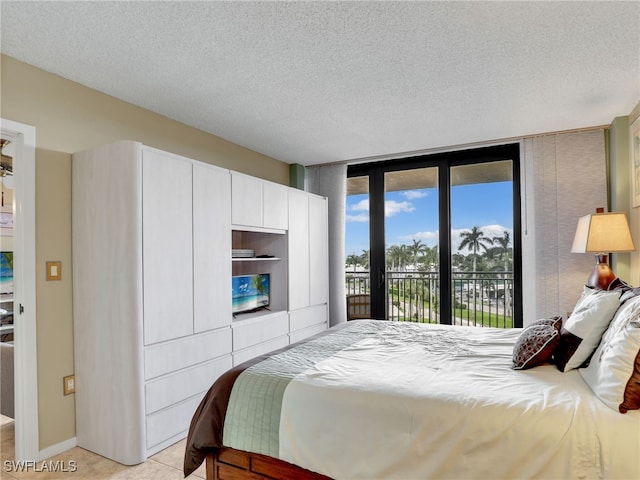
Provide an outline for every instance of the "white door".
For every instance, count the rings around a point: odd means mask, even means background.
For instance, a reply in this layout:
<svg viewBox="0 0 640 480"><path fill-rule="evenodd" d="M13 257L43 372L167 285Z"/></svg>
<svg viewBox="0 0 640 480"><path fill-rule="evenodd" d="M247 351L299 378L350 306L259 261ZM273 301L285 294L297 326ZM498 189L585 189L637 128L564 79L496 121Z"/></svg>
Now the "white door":
<svg viewBox="0 0 640 480"><path fill-rule="evenodd" d="M315 305L328 303L329 274L328 267L329 262L328 255L328 202L326 198L310 195L309 198L309 242L310 264L310 305Z"/></svg>
<svg viewBox="0 0 640 480"><path fill-rule="evenodd" d="M0 119L2 138L9 138L14 144L14 213L18 214L14 219L14 235L13 239L14 259L14 303L16 307L14 311L14 335L15 421L15 457L16 461L40 460L38 421L37 368L36 294L35 281L36 266L35 261L35 160L36 132L34 127L8 120Z"/></svg>
<svg viewBox="0 0 640 480"><path fill-rule="evenodd" d="M235 225L242 225L258 227L263 227L263 182L256 178L241 174L236 173L232 173L232 223Z"/></svg>
<svg viewBox="0 0 640 480"><path fill-rule="evenodd" d="M309 240L309 204L308 195L304 192L290 189L289 196L289 228L288 232L289 250L289 311L309 306L310 302L310 285L309 281L310 275Z"/></svg>
<svg viewBox="0 0 640 480"><path fill-rule="evenodd" d="M286 230L288 226L288 194L289 188L285 186L269 182L263 182L263 227Z"/></svg>
<svg viewBox="0 0 640 480"><path fill-rule="evenodd" d="M231 201L231 176L229 172L205 164L193 163L193 209L194 287L194 332L200 332L228 325L232 322L231 305Z"/></svg>
<svg viewBox="0 0 640 480"><path fill-rule="evenodd" d="M192 162L185 159L176 158L157 151L144 149L143 154L143 263L144 344L147 345L193 333L192 202Z"/></svg>

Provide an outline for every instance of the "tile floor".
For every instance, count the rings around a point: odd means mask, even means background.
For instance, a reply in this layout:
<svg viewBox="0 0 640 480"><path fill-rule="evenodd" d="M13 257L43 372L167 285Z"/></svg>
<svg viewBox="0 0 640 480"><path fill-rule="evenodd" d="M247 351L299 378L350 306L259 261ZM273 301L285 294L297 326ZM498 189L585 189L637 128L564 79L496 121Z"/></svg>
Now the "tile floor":
<svg viewBox="0 0 640 480"><path fill-rule="evenodd" d="M22 471L11 471L12 462L14 458L14 421L5 417L0 417L0 480L25 479L50 480L68 479L79 480L179 480L183 479L182 467L185 444L185 439L151 457L143 463L135 466L125 466L79 447L74 448L45 461L51 468L66 469L67 473L45 471L40 461L36 466ZM195 480L206 478L204 464L188 478ZM72 472L74 464L76 471Z"/></svg>

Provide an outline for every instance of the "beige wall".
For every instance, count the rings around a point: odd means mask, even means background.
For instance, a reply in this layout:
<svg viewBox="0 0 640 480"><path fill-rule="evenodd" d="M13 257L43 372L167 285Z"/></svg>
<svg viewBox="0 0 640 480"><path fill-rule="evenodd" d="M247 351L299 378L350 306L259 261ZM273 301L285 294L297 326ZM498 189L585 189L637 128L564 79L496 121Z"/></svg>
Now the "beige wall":
<svg viewBox="0 0 640 480"><path fill-rule="evenodd" d="M71 153L122 139L139 141L146 145L284 184L289 181L289 166L284 163L106 95L2 55L1 62L0 117L36 127L36 268L38 399L40 448L44 449L75 436L75 408L73 395L64 397L62 389L62 377L73 373L73 341L71 251ZM62 260L62 281L45 281L45 262L49 260Z"/></svg>
<svg viewBox="0 0 640 480"><path fill-rule="evenodd" d="M36 155L36 279L37 345L39 438L41 450L45 448L75 436L75 410L74 395L64 396L62 392L62 377L74 373L71 256L71 191L70 187L71 171L71 158L69 154L38 149ZM46 281L46 261L61 261L61 281Z"/></svg>
<svg viewBox="0 0 640 480"><path fill-rule="evenodd" d="M640 207L632 208L630 206L630 226L637 251L630 254L630 283L635 286L640 286ZM631 125L634 121L640 117L640 102L639 102L629 116L629 125Z"/></svg>
<svg viewBox="0 0 640 480"><path fill-rule="evenodd" d="M64 79L6 56L1 56L1 117L36 127L37 148L58 152L73 153L117 140L134 140L153 147L283 184L289 184L289 168L287 164L226 141L217 137Z"/></svg>

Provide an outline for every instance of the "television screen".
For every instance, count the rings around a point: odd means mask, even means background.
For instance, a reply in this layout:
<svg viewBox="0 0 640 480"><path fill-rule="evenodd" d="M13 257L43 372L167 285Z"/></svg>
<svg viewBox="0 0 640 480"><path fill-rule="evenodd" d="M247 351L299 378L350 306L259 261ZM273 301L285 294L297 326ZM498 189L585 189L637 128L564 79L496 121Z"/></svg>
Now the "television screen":
<svg viewBox="0 0 640 480"><path fill-rule="evenodd" d="M269 306L270 300L270 274L251 274L251 275L232 276L232 313L238 313L252 311Z"/></svg>

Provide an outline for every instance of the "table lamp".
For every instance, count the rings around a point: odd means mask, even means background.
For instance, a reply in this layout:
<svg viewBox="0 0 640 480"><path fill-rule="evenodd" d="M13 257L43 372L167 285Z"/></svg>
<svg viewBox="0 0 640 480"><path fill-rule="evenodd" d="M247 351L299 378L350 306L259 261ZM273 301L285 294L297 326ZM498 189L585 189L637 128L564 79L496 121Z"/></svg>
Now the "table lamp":
<svg viewBox="0 0 640 480"><path fill-rule="evenodd" d="M605 213L603 208L598 208L595 214L589 214L579 218L571 253L594 253L596 258L596 264L588 280L587 285L605 290L616 277L608 263L608 253L630 252L635 250L625 212L613 212Z"/></svg>

